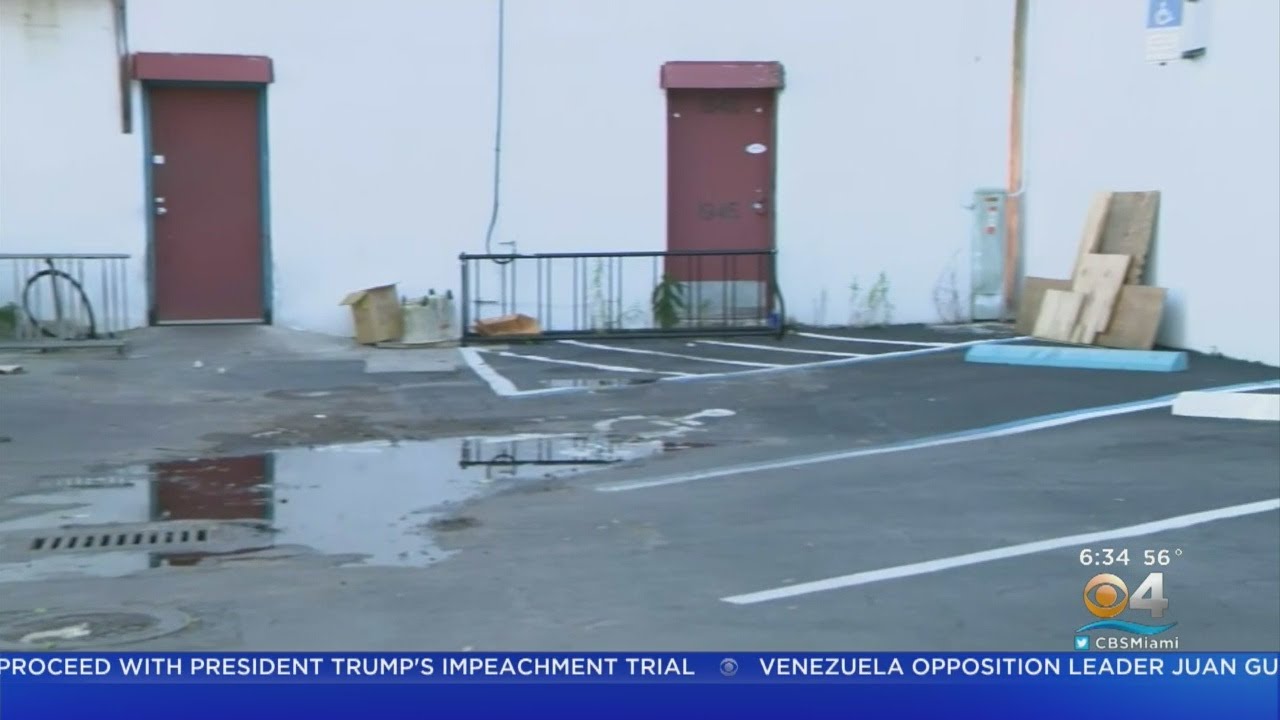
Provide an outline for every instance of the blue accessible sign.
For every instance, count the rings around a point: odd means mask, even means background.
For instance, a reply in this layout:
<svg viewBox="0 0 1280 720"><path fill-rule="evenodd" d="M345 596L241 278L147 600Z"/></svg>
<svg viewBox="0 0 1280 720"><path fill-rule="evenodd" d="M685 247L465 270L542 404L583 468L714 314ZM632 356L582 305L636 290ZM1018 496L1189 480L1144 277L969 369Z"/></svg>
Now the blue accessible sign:
<svg viewBox="0 0 1280 720"><path fill-rule="evenodd" d="M1181 45L1184 11L1183 0L1148 0L1146 16L1146 61L1163 64L1181 58Z"/></svg>

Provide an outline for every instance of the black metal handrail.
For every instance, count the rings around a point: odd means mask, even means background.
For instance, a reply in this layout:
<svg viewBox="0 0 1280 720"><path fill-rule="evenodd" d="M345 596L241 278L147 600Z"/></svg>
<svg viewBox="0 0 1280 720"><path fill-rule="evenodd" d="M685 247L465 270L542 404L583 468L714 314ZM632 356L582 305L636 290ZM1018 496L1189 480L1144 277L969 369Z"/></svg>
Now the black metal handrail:
<svg viewBox="0 0 1280 720"><path fill-rule="evenodd" d="M461 254L461 300L462 342L471 341L602 336L619 337L772 334L783 333L782 297L777 284L775 249L697 250ZM536 321L536 328L512 321L517 333L504 330L491 320L523 315Z"/></svg>

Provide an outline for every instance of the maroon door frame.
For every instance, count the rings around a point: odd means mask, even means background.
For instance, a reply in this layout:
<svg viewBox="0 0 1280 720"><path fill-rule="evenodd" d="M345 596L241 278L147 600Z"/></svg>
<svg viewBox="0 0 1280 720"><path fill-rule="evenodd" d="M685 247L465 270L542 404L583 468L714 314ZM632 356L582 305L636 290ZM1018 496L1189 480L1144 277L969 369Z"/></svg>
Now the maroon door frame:
<svg viewBox="0 0 1280 720"><path fill-rule="evenodd" d="M662 66L660 83L667 96L667 250L772 250L775 246L776 111L778 90L783 87L783 67L778 62L668 62ZM668 258L667 271L678 281L767 280L773 258L762 255L754 257ZM731 144L715 162L700 162L712 146L697 139L699 132L713 140ZM699 185L716 185L715 197L701 197ZM688 155L696 147L699 157ZM694 123L702 124L696 130L689 126Z"/></svg>
<svg viewBox="0 0 1280 720"><path fill-rule="evenodd" d="M132 57L133 76L142 82L145 117L145 169L148 224L149 319L152 324L271 323L266 88L273 79L272 61L263 56L139 53ZM186 166L168 163L173 155L188 155Z"/></svg>

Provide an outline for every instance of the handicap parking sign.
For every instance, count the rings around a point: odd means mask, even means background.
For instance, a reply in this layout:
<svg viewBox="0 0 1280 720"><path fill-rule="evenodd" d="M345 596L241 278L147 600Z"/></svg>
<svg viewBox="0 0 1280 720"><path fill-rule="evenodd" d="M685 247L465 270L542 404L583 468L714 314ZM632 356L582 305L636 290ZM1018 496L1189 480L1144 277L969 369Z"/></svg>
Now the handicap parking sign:
<svg viewBox="0 0 1280 720"><path fill-rule="evenodd" d="M1183 13L1183 0L1148 0L1147 23L1146 27L1151 30L1177 29L1182 25Z"/></svg>

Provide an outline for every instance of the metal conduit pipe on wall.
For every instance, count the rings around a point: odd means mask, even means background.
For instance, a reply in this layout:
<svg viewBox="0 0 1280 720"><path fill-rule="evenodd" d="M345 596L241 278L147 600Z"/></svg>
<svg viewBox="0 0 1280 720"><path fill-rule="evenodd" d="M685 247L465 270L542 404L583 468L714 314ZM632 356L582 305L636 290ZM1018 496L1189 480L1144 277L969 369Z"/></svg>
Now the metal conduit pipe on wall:
<svg viewBox="0 0 1280 720"><path fill-rule="evenodd" d="M1014 0L1014 26L1010 125L1008 194L1006 200L1006 229L1003 285L1004 313L1007 319L1015 313L1023 234L1026 182L1026 175L1024 167L1026 87L1025 83L1027 18L1029 10L1029 0Z"/></svg>

